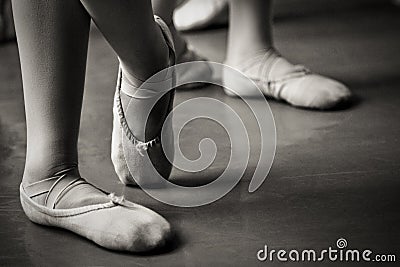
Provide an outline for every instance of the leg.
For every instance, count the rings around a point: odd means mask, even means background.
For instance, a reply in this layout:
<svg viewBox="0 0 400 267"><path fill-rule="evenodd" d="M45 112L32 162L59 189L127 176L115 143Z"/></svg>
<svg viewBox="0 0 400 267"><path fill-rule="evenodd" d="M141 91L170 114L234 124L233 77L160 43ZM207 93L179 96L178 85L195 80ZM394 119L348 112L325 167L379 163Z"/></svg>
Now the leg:
<svg viewBox="0 0 400 267"><path fill-rule="evenodd" d="M151 210L112 195L109 196L80 177L77 167L77 145L85 72L90 18L79 1L71 0L15 0L13 4L19 47L23 80L27 127L27 155L26 166L20 192L22 206L29 219L39 224L64 228L87 238L104 247L115 250L146 251L163 244L169 232L169 224L165 219Z"/></svg>
<svg viewBox="0 0 400 267"><path fill-rule="evenodd" d="M133 86L138 86L144 81L157 72L167 67L169 63L168 48L158 25L155 23L151 3L150 1L135 1L115 0L111 2L108 0L81 0L86 9L89 13L118 56L120 60L123 71L123 76L127 78ZM158 131L163 122L160 118L164 116L169 100L169 96L165 95L158 103L147 121L146 111L150 101L132 99L132 113L135 114L133 124L138 126L133 129L135 136L141 140L145 140L145 134L142 130L141 126L147 123L149 136L155 135L153 133ZM117 26L119 30L115 30Z"/></svg>
<svg viewBox="0 0 400 267"><path fill-rule="evenodd" d="M77 1L54 0L50 1L40 0L14 0L13 4L22 72L27 126L27 151L24 181L30 183L48 177L58 171L76 164L78 162L77 147L84 82L90 18Z"/></svg>
<svg viewBox="0 0 400 267"><path fill-rule="evenodd" d="M230 0L230 22L228 38L228 42L226 62L229 64L236 65L242 61L244 57L251 55L258 51L265 50L273 46L272 29L272 0Z"/></svg>
<svg viewBox="0 0 400 267"><path fill-rule="evenodd" d="M168 65L168 50L159 28L154 21L152 7L150 1L134 1L116 0L111 2L107 0L80 0L98 27L117 54L124 68L131 75L138 79L143 81L164 68Z"/></svg>
<svg viewBox="0 0 400 267"><path fill-rule="evenodd" d="M131 173L143 173L150 167L146 166L142 156L137 158L135 153L130 157L124 153L124 149L128 151L130 146L134 145L133 151L144 146L137 146L138 143L151 143L159 137L165 118L171 104L172 94L165 94L157 103L148 118L147 116L154 101L155 97L140 98L127 94L124 88L137 89L143 82L158 71L167 67L171 64L169 55L173 52L167 45L165 36L171 34L165 30L161 30L159 23L164 24L159 21L155 22L150 1L133 1L117 0L113 1L105 0L81 0L86 9L117 54L121 63L121 72L122 82L118 84L114 108L114 127L112 141L112 158L115 169L121 181L127 184L134 184ZM162 166L160 172L169 175L171 166L162 153L159 144L152 146L157 148L155 153L153 149L148 151L155 165ZM152 177L145 175L134 174L134 178L149 181ZM131 142L123 146L122 141L124 136L128 136ZM129 171L127 166L128 162L135 162L135 167ZM129 123L122 125L121 118L126 119ZM115 27L121 29L116 32ZM125 132L124 129L130 133Z"/></svg>
<svg viewBox="0 0 400 267"><path fill-rule="evenodd" d="M78 158L77 148L86 64L90 18L78 1L67 1L59 0L49 1L37 0L33 1L15 0L13 4L19 48L22 72L27 126L27 150L23 184L31 184L52 176L61 171L72 168L77 170ZM69 208L107 201L107 195L90 185L83 185L71 191L59 202L58 208ZM34 199L39 203L43 204L45 200L45 194Z"/></svg>

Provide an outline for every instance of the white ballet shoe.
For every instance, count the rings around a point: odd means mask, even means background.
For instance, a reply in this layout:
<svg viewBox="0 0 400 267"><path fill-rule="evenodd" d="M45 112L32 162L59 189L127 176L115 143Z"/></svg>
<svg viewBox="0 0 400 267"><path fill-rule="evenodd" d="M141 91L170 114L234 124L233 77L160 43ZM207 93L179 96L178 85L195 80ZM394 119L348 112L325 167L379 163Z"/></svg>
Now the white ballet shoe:
<svg viewBox="0 0 400 267"><path fill-rule="evenodd" d="M131 117L137 115L126 113L130 98L138 98L138 88L134 87L124 80L122 70L120 69L118 78L113 111L114 120L112 138L111 157L115 170L121 182L127 185L137 185L139 180L141 185L150 185L158 181L154 180L155 176L155 170L163 177L167 179L169 177L172 167L163 150L169 151L173 157L173 144L172 125L169 123L164 124L165 130L169 134L163 143L164 147L161 144L161 129L155 138L148 140L139 140L132 132L130 126L134 124L129 122ZM170 66L175 65L175 51L172 36L167 26L159 17L155 16L156 20L162 31L170 52ZM166 115L171 111L173 106L174 90L166 94L170 94L170 99ZM154 93L150 91L143 91L140 98L152 99ZM148 155L151 161L147 161L146 154ZM143 127L142 125L137 127Z"/></svg>
<svg viewBox="0 0 400 267"><path fill-rule="evenodd" d="M78 186L90 184L82 178L66 169L65 171L58 173L54 176L32 184L21 184L20 189L20 198L23 210L27 216L31 221L42 225L62 228L68 230L84 237L105 248L113 250L135 252L145 252L159 247L164 245L170 234L170 225L165 219L153 211L140 205L127 201L122 197L118 197L113 194L108 195L109 200L99 204L85 205L81 207L66 209L58 209L57 206L66 194ZM34 200L39 198L45 201L41 204Z"/></svg>
<svg viewBox="0 0 400 267"><path fill-rule="evenodd" d="M232 67L240 71L253 81L262 91L263 94L278 100L283 100L294 106L298 107L316 109L330 109L347 100L351 97L351 92L345 85L335 80L313 73L303 66L299 65L293 65L277 53L273 48L265 52L262 52L238 65ZM225 71L223 74L223 80L225 93L231 96L237 95L226 88L236 88L238 95L250 97L258 95L253 88L249 88L248 84L244 86L237 85L237 81L231 72Z"/></svg>
<svg viewBox="0 0 400 267"><path fill-rule="evenodd" d="M229 9L228 0L189 0L176 9L174 16L174 22L175 26L178 30L183 31L198 30L206 28L213 25L222 25L228 23Z"/></svg>

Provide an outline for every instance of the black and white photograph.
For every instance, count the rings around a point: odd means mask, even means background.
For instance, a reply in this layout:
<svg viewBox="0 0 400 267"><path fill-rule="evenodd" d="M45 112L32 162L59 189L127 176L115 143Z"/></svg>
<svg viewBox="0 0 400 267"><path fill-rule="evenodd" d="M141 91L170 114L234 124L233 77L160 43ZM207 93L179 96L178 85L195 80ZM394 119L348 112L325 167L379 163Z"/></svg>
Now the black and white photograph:
<svg viewBox="0 0 400 267"><path fill-rule="evenodd" d="M0 0L0 266L399 266L400 256L400 0L14 0Z"/></svg>

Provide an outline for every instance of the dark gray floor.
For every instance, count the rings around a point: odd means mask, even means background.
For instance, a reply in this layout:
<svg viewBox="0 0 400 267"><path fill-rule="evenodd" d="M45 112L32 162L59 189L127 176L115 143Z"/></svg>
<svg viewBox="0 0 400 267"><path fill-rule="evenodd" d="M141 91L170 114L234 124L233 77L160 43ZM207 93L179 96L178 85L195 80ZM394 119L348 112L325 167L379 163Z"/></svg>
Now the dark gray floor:
<svg viewBox="0 0 400 267"><path fill-rule="evenodd" d="M16 45L8 44L0 47L0 196L0 265L144 265L169 266L257 265L256 252L266 244L275 248L321 249L333 246L338 238L345 237L352 248L369 248L378 253L393 253L400 257L400 198L400 143L400 10L387 6L279 20L276 24L276 46L291 60L305 64L313 70L340 79L349 85L358 98L350 109L328 112L315 112L296 109L270 100L270 104L277 124L278 138L276 158L268 179L256 193L250 195L246 190L258 157L253 155L244 179L229 195L211 205L192 209L171 207L155 201L137 189L125 188L118 182L109 158L112 117L112 97L116 78L117 62L111 50L98 33L94 31L91 43L80 142L80 162L83 175L101 187L119 194L124 192L129 200L140 202L158 211L170 221L178 235L177 242L162 255L142 256L115 253L102 249L75 235L61 230L42 227L28 221L21 210L18 197L18 189L23 169L25 149L25 128L22 93ZM224 131L211 123L199 120L189 124L182 137L184 152L197 149L196 140L209 135L216 140L220 149L217 162L208 170L198 174L190 175L174 171L172 179L176 183L198 185L214 179L224 168L229 147ZM223 60L226 29L217 29L189 35L190 42L213 61ZM217 87L209 87L201 90L178 92L177 103L194 96L212 96L232 105L245 115L246 110L240 100L227 98ZM257 151L257 132L251 132L252 150Z"/></svg>

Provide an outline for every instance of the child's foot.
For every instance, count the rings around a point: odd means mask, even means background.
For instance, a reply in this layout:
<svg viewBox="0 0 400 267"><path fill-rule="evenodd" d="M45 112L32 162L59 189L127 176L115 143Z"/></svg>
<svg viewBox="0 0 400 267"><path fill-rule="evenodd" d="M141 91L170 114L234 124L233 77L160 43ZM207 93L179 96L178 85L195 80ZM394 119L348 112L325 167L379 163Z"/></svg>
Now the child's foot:
<svg viewBox="0 0 400 267"><path fill-rule="evenodd" d="M165 119L172 108L173 103L174 91L169 92L164 95L157 101L158 97L164 93L150 90L138 90L143 82L130 75L121 67L119 74L114 105L114 120L112 142L111 157L117 174L119 178L124 184L131 185L136 185L139 180L144 184L152 184L156 175L155 170L165 178L169 177L172 166L164 152L166 148L169 152L173 151L173 142L170 138L162 145L168 145L168 148L161 146L161 128L166 127L166 132L171 133L170 137L172 137L172 126L168 124L164 125ZM156 21L159 25L163 33L165 40L169 47L170 59L169 66L175 65L175 52L172 37L167 26L160 18L156 17ZM165 78L168 83L174 80L172 76ZM146 154L146 152L152 162L147 161ZM157 102L153 109L152 108L156 100Z"/></svg>
<svg viewBox="0 0 400 267"><path fill-rule="evenodd" d="M140 252L151 250L164 244L170 232L170 227L167 221L156 213L140 205L125 200L112 194L109 195L97 188L80 177L76 166L59 172L48 178L29 184L22 183L20 189L20 196L23 209L30 220L39 224L67 229L92 241L103 247L114 250Z"/></svg>
<svg viewBox="0 0 400 267"><path fill-rule="evenodd" d="M261 52L238 64L237 62L230 65L243 73L257 84L262 91L264 95L280 100L284 100L294 106L306 108L321 109L329 109L347 100L351 97L351 92L346 86L339 82L334 80L311 72L303 66L297 65L293 65L271 48L271 49ZM234 81L226 74L223 79L226 87L236 88L234 84L229 84ZM250 97L253 93L250 89L242 87L240 93ZM227 94L231 95L231 91L225 90Z"/></svg>

